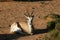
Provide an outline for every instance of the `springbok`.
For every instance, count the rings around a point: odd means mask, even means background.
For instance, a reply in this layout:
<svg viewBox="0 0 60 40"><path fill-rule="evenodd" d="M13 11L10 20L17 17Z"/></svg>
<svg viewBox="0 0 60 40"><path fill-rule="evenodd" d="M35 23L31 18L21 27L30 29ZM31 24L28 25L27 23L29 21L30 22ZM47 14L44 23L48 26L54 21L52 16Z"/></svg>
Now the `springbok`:
<svg viewBox="0 0 60 40"><path fill-rule="evenodd" d="M10 33L11 32L18 32L22 34L26 34L25 33L32 35L33 33L33 29L34 29L32 24L33 18L34 17L33 12L29 15L29 12L28 14L24 14L24 16L27 20L26 21L28 22L22 22L16 23L16 22L11 25ZM18 26L19 23L20 26ZM27 12L28 12L28 11L27 10Z"/></svg>

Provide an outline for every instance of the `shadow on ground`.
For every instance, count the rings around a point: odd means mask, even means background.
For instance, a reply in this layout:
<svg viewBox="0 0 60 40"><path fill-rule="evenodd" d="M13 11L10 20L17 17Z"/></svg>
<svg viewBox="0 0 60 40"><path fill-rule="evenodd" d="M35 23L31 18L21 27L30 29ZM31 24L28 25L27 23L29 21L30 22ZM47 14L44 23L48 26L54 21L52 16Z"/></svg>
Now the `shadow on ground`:
<svg viewBox="0 0 60 40"><path fill-rule="evenodd" d="M16 40L18 38L23 36L24 35L16 34L0 34L0 40Z"/></svg>

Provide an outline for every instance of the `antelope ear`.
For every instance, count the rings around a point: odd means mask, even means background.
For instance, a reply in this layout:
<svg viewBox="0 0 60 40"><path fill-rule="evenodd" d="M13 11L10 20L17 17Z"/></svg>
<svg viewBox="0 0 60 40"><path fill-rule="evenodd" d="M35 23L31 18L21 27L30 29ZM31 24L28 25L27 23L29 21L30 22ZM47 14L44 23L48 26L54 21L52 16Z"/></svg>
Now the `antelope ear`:
<svg viewBox="0 0 60 40"><path fill-rule="evenodd" d="M24 17L27 17L25 14Z"/></svg>
<svg viewBox="0 0 60 40"><path fill-rule="evenodd" d="M29 16L24 15L25 18L28 19L29 19Z"/></svg>

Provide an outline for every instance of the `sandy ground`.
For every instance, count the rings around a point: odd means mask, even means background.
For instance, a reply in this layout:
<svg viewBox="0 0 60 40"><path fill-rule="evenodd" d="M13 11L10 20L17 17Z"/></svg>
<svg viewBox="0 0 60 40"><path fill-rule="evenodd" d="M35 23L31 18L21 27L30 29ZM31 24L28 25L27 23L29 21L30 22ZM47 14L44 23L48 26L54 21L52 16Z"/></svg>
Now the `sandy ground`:
<svg viewBox="0 0 60 40"><path fill-rule="evenodd" d="M35 29L46 29L46 24L44 20L42 18L46 15L53 13L58 14L60 15L60 0L54 0L52 1L44 1L44 3L40 2L41 1L37 2L0 2L0 40L40 40L45 36L46 32L44 33L45 32L41 33L40 33L33 35L23 36L17 35L19 34L15 34L11 35L13 34L8 34L9 33L10 29L10 25L14 22L18 22L16 21L20 22L24 21L25 23L26 19L24 16L25 11L29 10L28 11L30 14L33 10L34 11L34 12L33 16L34 14L33 23ZM10 36L8 37L7 35L8 35ZM33 9L33 8L34 8L35 9Z"/></svg>

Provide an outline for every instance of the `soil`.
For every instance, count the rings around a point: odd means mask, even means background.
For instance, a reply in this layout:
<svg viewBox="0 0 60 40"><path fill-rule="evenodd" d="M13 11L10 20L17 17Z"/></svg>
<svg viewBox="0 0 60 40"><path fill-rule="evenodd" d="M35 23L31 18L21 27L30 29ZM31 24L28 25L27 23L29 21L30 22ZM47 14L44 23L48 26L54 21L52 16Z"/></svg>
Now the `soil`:
<svg viewBox="0 0 60 40"><path fill-rule="evenodd" d="M43 17L49 14L56 13L54 14L59 14L60 16L60 0L53 0L51 1L46 1L40 2L42 1L32 2L18 2L14 1L10 2L0 2L0 40L42 40L46 35L47 34L45 30L47 27L46 28L46 23L43 19ZM10 29L10 25L15 22L22 22L22 21L26 22L26 17L25 19L24 14L27 10L31 15L32 10L33 12L34 10L33 15L34 15L33 22L34 28L37 30L40 30L39 33L37 33L33 35L22 36L18 34L9 34ZM26 12L26 14L27 14L27 13ZM37 31L37 32L38 32L39 31Z"/></svg>

